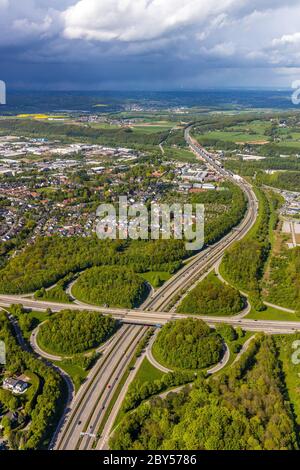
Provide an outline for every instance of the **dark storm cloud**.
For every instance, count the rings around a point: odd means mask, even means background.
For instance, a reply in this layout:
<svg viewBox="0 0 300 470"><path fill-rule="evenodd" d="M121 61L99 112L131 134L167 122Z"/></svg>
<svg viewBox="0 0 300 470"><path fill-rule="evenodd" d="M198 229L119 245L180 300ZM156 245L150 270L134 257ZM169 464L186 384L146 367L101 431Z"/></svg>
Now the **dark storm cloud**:
<svg viewBox="0 0 300 470"><path fill-rule="evenodd" d="M284 2L273 0L64 0L0 0L0 78L6 80L10 86L93 88L157 87L161 88L239 85L288 85L293 78L298 78L300 34L298 19L300 15L300 0L288 0Z"/></svg>

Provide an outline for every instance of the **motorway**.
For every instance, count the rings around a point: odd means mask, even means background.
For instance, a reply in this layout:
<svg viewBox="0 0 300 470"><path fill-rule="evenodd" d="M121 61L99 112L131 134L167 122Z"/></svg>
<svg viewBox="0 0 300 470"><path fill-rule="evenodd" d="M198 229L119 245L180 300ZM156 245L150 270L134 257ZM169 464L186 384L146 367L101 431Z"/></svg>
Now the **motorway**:
<svg viewBox="0 0 300 470"><path fill-rule="evenodd" d="M147 300L143 306L144 309L154 311L162 311L168 309L171 299L179 293L186 289L222 259L226 250L235 242L242 239L249 231L255 223L258 212L258 202L255 194L250 185L243 179L235 179L234 175L228 172L217 164L212 156L195 141L190 136L190 127L185 132L185 137L187 142L193 151L199 158L206 160L207 164L224 177L240 187L246 195L248 202L248 208L247 213L240 225L235 228L218 242L204 250L193 258L186 266L179 271Z"/></svg>
<svg viewBox="0 0 300 470"><path fill-rule="evenodd" d="M85 382L66 411L63 421L54 438L52 447L56 450L79 450L103 449L107 444L107 440L117 412L116 405L121 406L120 396L123 396L124 387L111 412L107 411L126 369L132 360L137 346L145 334L149 326L160 326L170 321L190 317L192 315L183 315L170 311L174 297L185 292L198 280L219 263L228 247L245 236L253 226L256 220L258 212L258 201L250 185L245 181L222 168L215 160L213 156L200 146L190 135L190 127L185 132L185 139L194 153L225 178L240 186L247 198L248 204L247 212L242 222L220 241L197 254L184 267L159 289L150 295L144 304L138 309L103 308L78 302L71 305L45 301L37 301L24 296L0 295L0 304L7 308L12 304L22 304L26 308L44 311L49 308L54 312L70 309L81 311L86 311L90 310L111 315L123 324L103 351L103 355L90 372ZM240 316L230 317L202 317L194 315L195 318L203 318L211 327L225 322L235 327L240 327L246 330L271 334L293 333L300 330L300 322L291 322L256 320L247 319ZM229 358L228 351L221 364L217 367L223 367Z"/></svg>
<svg viewBox="0 0 300 470"><path fill-rule="evenodd" d="M258 202L251 186L241 178L236 179L234 175L224 169L215 161L214 156L210 154L197 143L190 135L190 127L185 130L186 141L199 158L203 159L217 172L241 187L248 199L248 210L241 224L213 246L207 248L192 258L188 264L179 271L159 289L149 297L140 310L134 309L103 308L84 304L72 304L72 310L92 310L111 315L115 318L125 323L151 326L162 325L169 321L186 317L169 311L168 312L172 298L187 289L214 266L219 263L228 247L245 236L255 223L258 212ZM256 321L237 317L226 317L226 322L234 326L242 326L245 330L256 331L263 331L267 333L291 333L299 329L300 323L296 322L267 321L263 320ZM25 307L37 310L45 310L49 308L55 312L70 308L70 304L64 304L52 302L38 301L19 296L0 295L0 304L7 307L14 303L21 303ZM224 318L210 316L202 318L212 325L224 322Z"/></svg>
<svg viewBox="0 0 300 470"><path fill-rule="evenodd" d="M232 173L227 171L217 164L213 156L200 146L190 135L190 127L185 130L186 141L199 158L203 159L216 171L239 186L244 192L248 201L248 210L241 224L218 242L193 257L188 264L179 271L147 300L140 309L129 309L103 308L81 303L71 305L73 310L92 310L111 315L124 323L151 326L163 325L169 321L186 317L169 311L170 302L178 293L182 293L212 268L219 263L228 247L245 236L255 223L258 212L258 202L251 186L241 178L237 179ZM234 326L241 326L244 330L255 331L260 331L268 333L292 333L300 329L300 323L296 322L269 321L263 320L256 321L237 316L233 317L226 317L226 322ZM55 312L70 308L70 304L64 304L52 302L38 301L19 296L0 295L0 304L7 307L18 302L28 308L45 311L48 307ZM224 318L210 316L202 318L213 326L224 321Z"/></svg>
<svg viewBox="0 0 300 470"><path fill-rule="evenodd" d="M145 324L150 325L163 324L175 317L172 313L165 313L170 305L171 300L179 293L181 293L202 276L213 266L221 260L227 248L245 236L256 221L258 210L258 203L255 195L250 185L242 179L236 180L233 174L229 173L217 164L212 155L207 152L194 140L190 136L190 127L185 130L185 137L187 142L199 158L203 159L221 175L239 185L244 192L248 200L248 208L247 213L240 225L234 229L220 241L204 250L193 257L187 265L180 270L158 290L150 295L149 299L145 302L140 310L129 310L110 308L108 309L96 307L80 303L72 305L72 309L79 310L95 310L105 314L111 314L116 318L127 323ZM44 310L48 308L55 312L71 307L60 303L37 301L20 296L10 296L0 295L0 304L7 307L14 303L22 303L25 307L40 310Z"/></svg>
<svg viewBox="0 0 300 470"><path fill-rule="evenodd" d="M57 435L53 448L59 450L92 449L97 442L98 429L105 414L107 406L117 387L121 379L126 368L130 362L133 356L137 346L147 330L147 327L132 325L123 325L114 337L114 339L109 345L102 357L93 368L84 384L80 389L70 406L64 423Z"/></svg>

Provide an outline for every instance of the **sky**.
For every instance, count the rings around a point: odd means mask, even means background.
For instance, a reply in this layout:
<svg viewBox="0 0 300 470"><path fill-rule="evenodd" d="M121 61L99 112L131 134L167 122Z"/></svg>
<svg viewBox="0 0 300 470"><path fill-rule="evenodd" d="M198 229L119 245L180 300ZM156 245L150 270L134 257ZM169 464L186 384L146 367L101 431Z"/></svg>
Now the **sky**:
<svg viewBox="0 0 300 470"><path fill-rule="evenodd" d="M6 81L8 87L18 89L79 90L194 90L208 88L218 89L243 87L290 88L293 81L300 80L300 0L91 0L0 0L0 80Z"/></svg>

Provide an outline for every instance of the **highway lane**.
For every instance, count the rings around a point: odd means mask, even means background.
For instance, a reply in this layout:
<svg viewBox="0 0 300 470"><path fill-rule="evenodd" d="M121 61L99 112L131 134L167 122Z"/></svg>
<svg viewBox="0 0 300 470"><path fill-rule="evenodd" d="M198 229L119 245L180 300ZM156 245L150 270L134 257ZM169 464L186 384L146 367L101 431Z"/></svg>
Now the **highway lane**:
<svg viewBox="0 0 300 470"><path fill-rule="evenodd" d="M252 214L247 217L242 229L241 228L237 229L228 236L224 237L219 243L205 250L196 258L184 268L177 273L171 280L164 284L149 301L144 304L144 308L152 311L163 310L167 308L172 298L178 294L182 290L186 289L206 272L215 264L222 259L226 250L234 243L244 237L246 233L250 230L255 222L256 216Z"/></svg>
<svg viewBox="0 0 300 470"><path fill-rule="evenodd" d="M39 330L43 323L42 323L33 331L30 337L30 344L32 349L40 356L48 360L53 362L57 362L62 361L62 360L67 358L66 356L62 356L51 354L48 353L40 348L37 341L37 338Z"/></svg>
<svg viewBox="0 0 300 470"><path fill-rule="evenodd" d="M168 373L172 372L172 370L168 368L164 367L164 366L157 362L153 355L152 350L154 343L157 338L157 336L158 330L152 337L150 340L146 350L146 356L148 360L152 366L164 373Z"/></svg>
<svg viewBox="0 0 300 470"><path fill-rule="evenodd" d="M167 307L174 295L187 287L222 258L226 249L237 240L242 239L255 223L258 208L255 194L247 183L243 182L239 183L213 161L212 157L191 140L190 144L193 150L210 164L216 170L227 178L231 179L242 188L248 199L248 210L246 216L240 225L219 242L197 255L181 270L149 299L143 306L143 310L121 309L106 309L89 305L71 305L76 310L95 310L105 314L110 314L125 323L152 325L163 324L171 320L185 318L186 316L160 311ZM87 383L83 386L75 399L75 403L71 405L71 413L58 438L57 449L75 449L79 441L81 449L91 448L94 439L88 437L80 438L83 431L94 433L105 412L100 401L91 415L91 411L101 392L108 405L112 390L100 390L104 380L117 379L112 373L112 369L118 377L121 372L122 364L126 362L116 341L111 344L101 361L101 366L97 365L97 369L89 377ZM232 317L225 319L227 323L254 331L264 331L268 333L290 333L300 329L300 324L296 322L280 322L256 321ZM6 306L16 303L20 303L29 308L45 310L47 307L54 311L60 311L71 306L53 302L36 301L16 296L0 296L0 303ZM129 326L123 328L120 334L120 346L131 345L136 337L137 327ZM216 317L202 317L212 326L224 322L224 318ZM189 132L186 139L190 139Z"/></svg>
<svg viewBox="0 0 300 470"><path fill-rule="evenodd" d="M246 182L239 183L246 194L249 202L247 214L240 226L236 228L219 242L213 246L208 248L192 259L188 265L183 268L174 276L146 302L141 310L108 309L80 304L72 304L72 309L79 310L94 310L106 314L110 314L122 321L128 323L153 325L166 323L174 318L173 313L166 313L162 311L169 305L172 298L182 290L188 287L220 260L228 247L237 240L241 239L251 228L255 222L258 208L256 197L251 188ZM24 306L34 309L42 309L49 308L54 311L59 311L70 306L52 302L35 301L31 299L23 299L17 296L0 296L0 303L8 307L12 303L23 303ZM215 163L209 154L192 140L187 129L186 134L187 141L191 147L201 158L205 158L217 171L233 181L233 177Z"/></svg>
<svg viewBox="0 0 300 470"><path fill-rule="evenodd" d="M219 372L224 368L225 368L228 363L230 359L230 350L227 344L225 342L223 346L224 348L224 353L219 363L207 370L207 374L210 375L211 375L215 374Z"/></svg>
<svg viewBox="0 0 300 470"><path fill-rule="evenodd" d="M119 359L115 361L118 364L114 367L111 367L107 375L108 376L107 380L102 382L102 391L97 402L94 407L94 409L89 418L88 422L86 422L86 426L90 434L97 435L102 424L104 428L106 411L109 404L113 397L126 369L129 365L133 357L137 347L142 338L145 334L147 330L147 327L139 328L133 341L129 343L127 349L121 352ZM92 450L96 444L98 439L93 438L89 436L83 436L79 445L79 450Z"/></svg>
<svg viewBox="0 0 300 470"><path fill-rule="evenodd" d="M255 222L256 218L256 211L252 212L253 207L252 206L251 212L247 216L243 223L243 226L236 228L233 232L226 236L218 243L208 248L202 252L176 274L168 281L143 305L144 309L154 311L166 309L174 296L176 295L182 290L186 289L206 272L215 264L222 259L226 250L235 242L243 238L247 232L251 229Z"/></svg>
<svg viewBox="0 0 300 470"><path fill-rule="evenodd" d="M111 410L111 412L104 426L103 430L99 439L96 446L96 450L108 450L109 448L108 442L111 435L111 431L121 407L128 391L130 385L133 381L137 374L146 356L145 349L144 351L137 360L134 366L131 370Z"/></svg>
<svg viewBox="0 0 300 470"><path fill-rule="evenodd" d="M97 400L99 396L99 389L101 389L101 385L105 379L105 375L113 365L114 361L122 355L125 348L135 337L140 327L132 325L124 325L116 334L113 341L103 355L103 356L92 369L86 381L82 386L70 406L69 412L64 423L59 432L54 447L56 450L75 449L78 441L80 437L80 433L84 431L85 424L89 417L93 405Z"/></svg>

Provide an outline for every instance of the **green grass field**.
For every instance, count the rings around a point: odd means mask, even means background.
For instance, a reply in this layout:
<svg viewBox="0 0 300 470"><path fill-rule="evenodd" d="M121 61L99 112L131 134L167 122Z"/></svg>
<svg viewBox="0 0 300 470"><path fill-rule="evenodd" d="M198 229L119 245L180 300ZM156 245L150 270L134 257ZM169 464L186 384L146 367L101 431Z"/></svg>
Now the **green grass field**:
<svg viewBox="0 0 300 470"><path fill-rule="evenodd" d="M122 128L119 126L114 124L104 123L92 123L88 126L97 129L101 129L108 130L106 129L115 130Z"/></svg>
<svg viewBox="0 0 300 470"><path fill-rule="evenodd" d="M270 136L266 135L265 132L270 126L270 122L257 120L249 123L226 128L223 130L218 131L218 130L196 135L199 141L207 139L217 140L227 142L241 143L250 142L264 142L271 141ZM282 140L274 142L276 146L279 147L295 148L296 150L300 148L300 133L293 132L288 128L282 128L277 130L277 135Z"/></svg>
<svg viewBox="0 0 300 470"><path fill-rule="evenodd" d="M143 278L144 279L154 287L156 288L156 279L159 278L162 284L170 279L173 276L169 273L165 272L156 272L153 271L149 272L140 274Z"/></svg>
<svg viewBox="0 0 300 470"><path fill-rule="evenodd" d="M145 382L155 382L153 381L158 380L165 374L153 366L152 365L148 360L147 358L144 358L142 363L140 367L134 380L141 383L141 384Z"/></svg>
<svg viewBox="0 0 300 470"><path fill-rule="evenodd" d="M291 335L281 336L276 337L276 343L279 350L279 360L281 361L288 397L292 403L294 413L297 425L300 426L300 398L299 394L300 388L300 364L295 364L292 357L296 350L292 346L295 341L300 339L300 335L299 334L295 335ZM299 358L299 354L297 358Z"/></svg>
<svg viewBox="0 0 300 470"><path fill-rule="evenodd" d="M174 125L174 123L158 124L152 124L150 121L149 125L142 125L144 124L138 125L132 125L130 128L135 132L141 133L148 134L163 132L170 130ZM119 130L124 128L119 125L115 124L103 123L93 123L89 125L89 126L93 128L101 130L101 129L106 130L108 129L113 130Z"/></svg>
<svg viewBox="0 0 300 470"><path fill-rule="evenodd" d="M29 340L32 332L37 326L50 318L50 317L47 312L44 312L32 311L26 314L32 321L33 319L33 328L29 331L27 332L23 331L23 333L24 339Z"/></svg>
<svg viewBox="0 0 300 470"><path fill-rule="evenodd" d="M256 320L260 320L281 321L300 321L300 318L294 313L290 313L279 310L271 307L267 307L267 310L266 310L262 312L258 312L253 309L251 310L250 314L248 314L246 318Z"/></svg>
<svg viewBox="0 0 300 470"><path fill-rule="evenodd" d="M167 131L171 129L171 127L169 126L156 125L142 126L134 125L132 128L135 133L149 134L156 133L162 133Z"/></svg>
<svg viewBox="0 0 300 470"><path fill-rule="evenodd" d="M171 147L163 146L165 153L166 158L168 158L172 160L177 160L181 162L194 163L198 161L194 153L186 149L175 148Z"/></svg>
<svg viewBox="0 0 300 470"><path fill-rule="evenodd" d="M210 139L223 141L228 142L234 142L239 143L252 142L261 141L268 142L268 137L262 134L251 134L244 132L237 132L215 131L210 132L196 135L196 139L200 141L204 139Z"/></svg>
<svg viewBox="0 0 300 470"><path fill-rule="evenodd" d="M48 313L46 312L44 312L32 311L28 313L29 318L35 319L37 322L41 323L49 319L50 317Z"/></svg>
<svg viewBox="0 0 300 470"><path fill-rule="evenodd" d="M293 148L297 150L300 149L300 141L288 140L284 140L286 141L278 142L277 145L278 147L287 148L285 147L292 148Z"/></svg>
<svg viewBox="0 0 300 470"><path fill-rule="evenodd" d="M89 371L84 370L83 368L78 365L74 364L70 364L63 361L54 362L55 366L56 365L65 371L70 377L74 385L76 393L78 391L81 385L86 378L89 372Z"/></svg>

